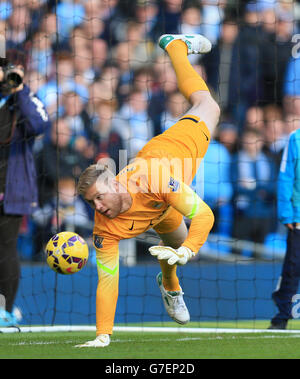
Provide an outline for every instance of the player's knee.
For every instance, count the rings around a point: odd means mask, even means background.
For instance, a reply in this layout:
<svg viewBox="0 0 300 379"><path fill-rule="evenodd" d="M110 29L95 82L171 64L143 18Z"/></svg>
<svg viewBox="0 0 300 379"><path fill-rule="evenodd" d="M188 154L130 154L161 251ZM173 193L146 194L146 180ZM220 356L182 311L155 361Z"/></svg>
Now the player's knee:
<svg viewBox="0 0 300 379"><path fill-rule="evenodd" d="M214 112L216 115L217 120L218 122L221 114L221 110L219 104L214 100L213 99L214 105Z"/></svg>
<svg viewBox="0 0 300 379"><path fill-rule="evenodd" d="M193 99L193 106L190 111L192 114L199 115L199 117L204 119L205 120L211 120L210 124L217 124L219 120L221 112L220 107L213 97L211 96L209 92L208 92L204 94L202 93L200 94L196 93L194 98Z"/></svg>
<svg viewBox="0 0 300 379"><path fill-rule="evenodd" d="M211 97L209 103L209 110L214 117L215 119L216 125L218 122L220 117L221 111L219 104Z"/></svg>
<svg viewBox="0 0 300 379"><path fill-rule="evenodd" d="M215 217L213 212L209 206L207 204L206 213L206 217L207 225L209 229L209 231L211 230L213 226L215 221Z"/></svg>
<svg viewBox="0 0 300 379"><path fill-rule="evenodd" d="M210 131L211 135L213 135L216 127L219 122L221 111L220 107L216 101L211 97L211 98L207 105L207 110L209 113L205 120L207 126Z"/></svg>

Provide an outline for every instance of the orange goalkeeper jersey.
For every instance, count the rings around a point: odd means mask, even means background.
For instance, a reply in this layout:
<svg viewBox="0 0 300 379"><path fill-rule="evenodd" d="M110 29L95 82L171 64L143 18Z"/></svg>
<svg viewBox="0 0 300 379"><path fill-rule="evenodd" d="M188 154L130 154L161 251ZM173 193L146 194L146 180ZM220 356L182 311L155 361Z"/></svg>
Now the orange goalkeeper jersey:
<svg viewBox="0 0 300 379"><path fill-rule="evenodd" d="M181 223L184 215L192 220L187 238L183 244L196 253L205 242L212 226L213 218L211 210L189 186L207 149L209 141L209 132L205 124L194 116L185 116L165 132L154 138L142 149L133 163L127 166L115 177L126 189L132 197L131 209L111 220L95 211L94 244L96 249L99 280L97 295L97 334L106 333L111 334L118 291L118 244L120 240L135 237L152 228L160 234L168 233L177 229Z"/></svg>
<svg viewBox="0 0 300 379"><path fill-rule="evenodd" d="M110 252L116 249L119 240L135 237L152 228L156 230L159 234L173 232L180 224L183 216L193 219L198 214L207 212L208 207L195 193L189 186L207 149L209 141L209 131L203 122L199 122L195 116L191 116L182 119L163 134L154 138L140 151L135 162L127 166L115 178L125 187L132 197L132 206L128 211L111 220L95 211L95 221L94 234L101 241L102 251ZM190 234L184 244L186 246L197 252L206 239L207 235L203 235L198 229L197 235ZM197 120L196 127L193 120Z"/></svg>

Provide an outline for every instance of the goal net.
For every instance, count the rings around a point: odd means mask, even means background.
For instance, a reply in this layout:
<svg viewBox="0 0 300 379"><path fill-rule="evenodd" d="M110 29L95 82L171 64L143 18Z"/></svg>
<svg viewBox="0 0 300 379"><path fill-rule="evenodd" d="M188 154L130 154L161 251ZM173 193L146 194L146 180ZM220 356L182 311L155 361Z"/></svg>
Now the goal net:
<svg viewBox="0 0 300 379"><path fill-rule="evenodd" d="M32 149L37 175L38 203L31 215L23 215L17 245L18 253L21 263L21 277L14 304L22 313L21 326L94 325L97 272L95 249L92 242L93 212L79 196L74 195L74 189L81 172L91 164L106 158L114 163L117 171L123 168L151 138L165 131L188 110L189 104L179 92L174 71L166 54L157 44L159 36L166 33L203 34L212 41L212 51L205 55L190 55L190 62L206 81L212 94L221 106L221 118L206 155L191 186L212 209L215 215L215 224L207 241L196 257L186 265L178 268L178 275L191 316L192 327L266 328L277 311L271 297L280 277L286 249L287 230L277 219L277 180L282 155L290 134L300 126L298 49L299 5L298 1L260 0L256 1L218 0L60 0L13 0L0 3L0 33L5 36L6 49L22 50L26 56L25 83L44 105L51 120L51 126L44 134L34 138ZM134 239L121 241L119 295L115 325L175 326L166 314L155 278L159 270L158 262L148 253L148 248L159 243L158 235L151 230ZM67 230L79 233L89 244L90 257L87 266L75 275L65 276L53 273L45 262L44 246L54 233ZM5 226L0 225L1 234L5 233Z"/></svg>

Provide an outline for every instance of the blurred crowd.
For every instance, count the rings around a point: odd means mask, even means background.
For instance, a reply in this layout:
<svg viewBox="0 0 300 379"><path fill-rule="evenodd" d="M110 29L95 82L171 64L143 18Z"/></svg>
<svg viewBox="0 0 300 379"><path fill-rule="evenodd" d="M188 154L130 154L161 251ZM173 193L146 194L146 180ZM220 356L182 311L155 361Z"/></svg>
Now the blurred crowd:
<svg viewBox="0 0 300 379"><path fill-rule="evenodd" d="M300 126L300 47L298 52L300 5L296 0L259 0L255 1L221 0L59 0L2 0L0 4L0 33L6 35L7 48L23 49L27 55L26 82L47 107L52 123L51 129L35 143L35 155L38 174L39 204L32 217L24 219L19 247L23 252L28 249L30 257L37 259L49 237L59 230L74 230L86 237L91 234L93 222L91 211L75 193L76 180L84 168L106 156L114 160L117 171L140 150L148 140L170 127L188 108L188 103L178 91L175 74L167 56L157 45L158 36L165 33L200 33L212 40L213 50L205 56L190 56L191 62L206 80L211 91L221 106L222 116L204 161L204 182L197 176L193 184L195 189L214 210L217 219L213 232L221 235L263 243L270 234L278 231L276 216L276 181L283 150L289 134ZM126 158L120 160L119 150L126 151Z"/></svg>

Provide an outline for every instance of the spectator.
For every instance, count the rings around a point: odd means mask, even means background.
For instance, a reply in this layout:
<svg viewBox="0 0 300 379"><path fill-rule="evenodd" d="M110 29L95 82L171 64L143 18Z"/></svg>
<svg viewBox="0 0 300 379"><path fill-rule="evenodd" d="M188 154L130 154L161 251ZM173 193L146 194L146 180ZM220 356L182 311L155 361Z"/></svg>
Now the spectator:
<svg viewBox="0 0 300 379"><path fill-rule="evenodd" d="M202 16L199 7L194 6L190 6L188 7L182 11L182 15L181 20L179 27L181 33L184 34L205 34L203 33L202 22ZM195 55L190 55L189 59L192 64L196 64L199 59L199 57Z"/></svg>
<svg viewBox="0 0 300 379"><path fill-rule="evenodd" d="M169 94L166 104L166 108L165 112L162 113L161 118L161 133L168 129L171 126L179 119L181 115L186 113L188 109L188 104L186 100L179 91L176 91L176 92Z"/></svg>
<svg viewBox="0 0 300 379"><path fill-rule="evenodd" d="M290 0L278 0L275 5L276 13L281 15L284 19L293 19L293 26L294 32L299 32L299 25L297 25L297 21L298 23L300 18L300 14L299 12L300 10L298 1Z"/></svg>
<svg viewBox="0 0 300 379"><path fill-rule="evenodd" d="M75 181L73 177L63 177L58 180L58 193L54 195L52 199L41 207L36 209L32 216L35 228L34 239L34 248L33 261L41 260L44 255L44 249L46 244L53 235L59 231L72 231L79 234L84 237L88 237L92 230L92 223L90 219L85 205L82 199L76 195Z"/></svg>
<svg viewBox="0 0 300 379"><path fill-rule="evenodd" d="M153 70L149 67L142 67L142 68L135 70L134 74L133 83L133 88L141 91L147 96L148 100L150 100L153 94L153 88L155 79Z"/></svg>
<svg viewBox="0 0 300 379"><path fill-rule="evenodd" d="M233 112L235 104L235 100L237 96L236 92L238 83L237 58L239 54L238 45L235 44L238 32L238 26L236 22L230 19L226 19L222 22L220 37L216 44L212 49L210 53L207 54L203 57L202 62L205 68L207 76L207 81L209 85L215 92L219 103L224 113L231 115Z"/></svg>
<svg viewBox="0 0 300 379"><path fill-rule="evenodd" d="M35 70L28 70L25 75L25 77L24 77L26 82L29 83L31 89L34 94L38 93L39 89L46 84L46 77Z"/></svg>
<svg viewBox="0 0 300 379"><path fill-rule="evenodd" d="M260 106L256 105L253 105L247 109L245 117L245 127L248 127L256 129L262 132L263 132L265 124L264 120L265 118L265 113L264 109Z"/></svg>
<svg viewBox="0 0 300 379"><path fill-rule="evenodd" d="M137 0L136 6L135 9L135 21L143 25L145 36L146 39L150 39L154 42L156 42L155 38L153 38L153 29L157 21L157 17L159 9L157 3L157 1L153 0Z"/></svg>
<svg viewBox="0 0 300 379"><path fill-rule="evenodd" d="M275 12L274 1L273 0L271 1L258 1L256 5L257 9L258 14L259 12L259 17L262 28L267 34L271 35L275 33L276 25L275 27L276 21L276 16Z"/></svg>
<svg viewBox="0 0 300 379"><path fill-rule="evenodd" d="M275 104L282 105L283 99L283 90L284 76L289 59L290 58L293 45L291 41L293 30L293 19L288 19L284 13L275 13L274 9L268 11L274 15L274 18L270 20L272 26L272 30L268 30L267 38L268 42L264 46L261 52L261 69L263 84L263 104Z"/></svg>
<svg viewBox="0 0 300 379"><path fill-rule="evenodd" d="M81 26L83 30L86 34L88 42L91 43L93 40L104 37L103 36L105 26L104 21L99 18L98 19L95 15L95 14L88 17L87 16L81 25ZM80 53L80 52L81 51L77 52Z"/></svg>
<svg viewBox="0 0 300 379"><path fill-rule="evenodd" d="M53 57L53 53L50 39L46 33L42 31L38 31L33 35L32 39L31 52L28 64L29 69L38 71L42 75L49 77L52 72Z"/></svg>
<svg viewBox="0 0 300 379"><path fill-rule="evenodd" d="M220 235L228 237L232 235L233 213L232 204L233 187L231 181L231 165L232 163L231 156L225 146L224 146L214 138L213 138L210 143L202 164L192 184L192 186L200 197L210 206L214 213L215 221L212 231ZM202 169L203 171L203 180L201 180Z"/></svg>
<svg viewBox="0 0 300 379"><path fill-rule="evenodd" d="M261 52L265 47L268 42L266 38L266 33L262 28L259 19L260 15L257 8L256 4L248 3L246 7L243 23L239 29L235 45L238 50L238 54L234 61L238 63L235 67L236 78L235 85L235 91L232 92L230 98L232 106L232 116L239 127L241 131L245 122L245 115L248 108L259 103L262 98L262 88L261 65Z"/></svg>
<svg viewBox="0 0 300 379"><path fill-rule="evenodd" d="M117 90L119 103L122 104L124 100L128 95L130 91L130 88L133 77L133 71L130 60L131 58L131 50L129 42L120 42L116 47L113 53L114 61L118 67L120 71L118 88Z"/></svg>
<svg viewBox="0 0 300 379"><path fill-rule="evenodd" d="M47 3L43 0L42 1L38 0L33 0L29 2L25 1L13 0L12 2L13 6L23 6L28 7L30 15L30 27L29 36L27 37L31 38L31 35L36 33L40 28L41 24L41 18L42 20L45 16L48 8Z"/></svg>
<svg viewBox="0 0 300 379"><path fill-rule="evenodd" d="M74 66L74 80L76 84L79 84L87 90L88 86L96 79L96 75L95 71L93 67L93 61L92 52L90 48L88 48L80 51L80 53L74 56L73 60ZM85 101L87 100L86 98Z"/></svg>
<svg viewBox="0 0 300 379"><path fill-rule="evenodd" d="M112 20L112 18L120 16L122 13L123 9L120 7L119 0L104 0L106 1L101 1L100 5L101 9L101 16L103 20L108 21Z"/></svg>
<svg viewBox="0 0 300 379"><path fill-rule="evenodd" d="M255 129L247 129L243 132L242 139L242 144L241 148L233 159L233 177L232 177L234 188L234 223L233 236L238 239L243 240L247 240L259 243L263 243L267 235L271 232L272 220L274 217L274 201L276 193L275 186L276 173L275 162L262 152L264 140L261 132Z"/></svg>
<svg viewBox="0 0 300 379"><path fill-rule="evenodd" d="M19 284L20 272L20 265L17 250L17 239L23 215L31 214L37 205L38 197L38 192L36 180L36 171L33 158L33 146L35 137L44 133L50 126L50 121L41 101L31 93L30 89L23 81L26 64L26 57L22 52L14 50L6 53L8 63L15 65L14 72L21 81L10 86L5 79L2 67L0 74L0 92L1 102L0 115L1 119L0 128L0 242L0 294L4 296L6 301L6 311L10 314L6 324L0 321L1 325L13 325L15 321L11 314Z"/></svg>
<svg viewBox="0 0 300 379"><path fill-rule="evenodd" d="M287 67L284 83L284 104L286 113L292 113L299 116L300 114L300 58L290 57Z"/></svg>
<svg viewBox="0 0 300 379"><path fill-rule="evenodd" d="M300 234L299 229L300 225L299 198L298 192L299 184L299 151L300 131L299 129L291 134L283 155L278 181L278 218L281 223L285 225L288 231L287 242L287 248L286 253L282 267L281 275L276 290L272 293L272 298L278 308L278 312L272 319L269 329L286 329L288 320L292 318L292 297L298 293L298 288L300 276L300 263L299 250L300 242L299 238Z"/></svg>
<svg viewBox="0 0 300 379"><path fill-rule="evenodd" d="M173 69L170 64L170 61L163 56L156 58L154 69L154 74L157 81L154 85L151 99L150 99L148 108L149 116L154 124L155 130L155 134L160 133L160 129L161 115L165 111L166 107L166 102L169 95L174 92L178 90L175 73Z"/></svg>
<svg viewBox="0 0 300 379"><path fill-rule="evenodd" d="M105 18L105 12L104 8L105 6L108 2L107 1L97 0L89 0L88 2L84 2L85 12L85 21L91 21L94 19L100 20L104 20Z"/></svg>
<svg viewBox="0 0 300 379"><path fill-rule="evenodd" d="M55 120L58 114L60 116L63 110L61 106L61 97L63 92L74 91L79 93L81 97L84 101L88 101L88 89L80 84L75 82L74 77L74 65L71 54L68 52L60 52L57 57L56 62L53 68L53 72L52 76L49 81L47 81L45 85L41 86L37 94L40 99L44 102L46 106L51 118Z"/></svg>
<svg viewBox="0 0 300 379"><path fill-rule="evenodd" d="M127 40L129 44L128 47L131 53L130 56L130 67L134 70L140 68L149 66L155 58L156 52L156 48L151 40L147 39L146 38L145 30L144 25L136 22L130 22L127 26Z"/></svg>
<svg viewBox="0 0 300 379"><path fill-rule="evenodd" d="M238 128L235 124L228 122L223 122L219 124L217 131L216 139L226 148L228 152L231 156L235 154L237 152L238 146L239 135L238 134Z"/></svg>
<svg viewBox="0 0 300 379"><path fill-rule="evenodd" d="M148 115L147 108L147 99L143 92L134 90L130 94L127 103L126 101L119 111L115 116L115 121L118 133L120 134L125 142L125 147L128 153L128 159L131 159L135 157L137 152L154 136L154 127L152 122Z"/></svg>
<svg viewBox="0 0 300 379"><path fill-rule="evenodd" d="M116 65L115 65L111 63L106 65L105 65L102 71L100 80L103 85L104 85L106 89L110 90L112 95L111 98L112 100L116 100L116 94L118 89L118 85L120 81L121 72L120 68Z"/></svg>
<svg viewBox="0 0 300 379"><path fill-rule="evenodd" d="M103 69L107 61L108 57L108 47L106 41L102 39L98 38L97 39L93 39L91 42L92 60L92 69L94 73L94 80L98 78L99 78L100 74L102 74Z"/></svg>
<svg viewBox="0 0 300 379"><path fill-rule="evenodd" d="M263 107L264 119L265 122L271 121L277 119L282 119L283 117L283 111L281 107L279 105L275 104L270 104Z"/></svg>
<svg viewBox="0 0 300 379"><path fill-rule="evenodd" d="M56 14L51 12L46 12L41 20L40 29L40 30L45 33L50 42L51 46L53 52L57 52L61 47L58 35L57 34L57 18Z"/></svg>
<svg viewBox="0 0 300 379"><path fill-rule="evenodd" d="M286 139L284 133L284 123L283 119L278 117L279 118L270 119L266 121L264 131L265 144L264 145L263 151L273 159L276 164L278 170L280 165L280 164L284 147L286 143Z"/></svg>
<svg viewBox="0 0 300 379"><path fill-rule="evenodd" d="M203 28L202 30L204 35L214 44L218 39L220 35L220 26L224 17L224 6L226 3L226 1L212 0L201 0L202 8L202 18Z"/></svg>
<svg viewBox="0 0 300 379"><path fill-rule="evenodd" d="M100 36L107 42L110 47L115 48L120 42L124 41L124 37L126 34L126 26L128 21L128 17L125 12L124 5L128 8L132 2L124 2L116 0L107 0L102 2L101 7L101 18L105 23L104 34ZM122 10L122 4L124 8Z"/></svg>
<svg viewBox="0 0 300 379"><path fill-rule="evenodd" d="M92 127L90 118L86 110L83 102L80 96L75 92L70 91L63 94L63 116L70 129L72 137L71 139L71 143L77 151L88 159L92 160L94 156L94 152L91 141L92 137Z"/></svg>
<svg viewBox="0 0 300 379"><path fill-rule="evenodd" d="M4 21L8 19L11 15L12 11L12 7L9 1L9 0L5 1L2 1L0 4L0 19Z"/></svg>
<svg viewBox="0 0 300 379"><path fill-rule="evenodd" d="M119 133L115 129L113 123L113 117L116 107L114 101L101 101L97 107L97 118L93 120L93 128L95 135L93 139L96 146L96 162L101 159L108 158L110 163L111 159L114 163L111 168L110 168L112 172L119 172L124 166L120 167L119 154L120 150L124 150L124 144L122 139ZM128 162L124 162L125 164Z"/></svg>
<svg viewBox="0 0 300 379"><path fill-rule="evenodd" d="M59 37L62 42L67 41L70 37L70 33L72 29L76 26L81 24L84 19L85 15L85 9L83 4L81 4L79 0L76 0L72 3L65 0L59 3L56 7L57 20L58 24L58 33Z"/></svg>
<svg viewBox="0 0 300 379"><path fill-rule="evenodd" d="M98 80L93 82L89 87L89 100L87 106L87 110L90 117L93 118L97 110L98 104L102 101L110 101L117 102L117 88L119 81L119 77L120 73L117 66L108 64L103 67L102 71L101 76Z"/></svg>
<svg viewBox="0 0 300 379"><path fill-rule="evenodd" d="M203 34L202 28L201 23L202 25L202 18L200 8L195 6L191 6L183 10L181 20L180 27L182 35L183 34Z"/></svg>
<svg viewBox="0 0 300 379"><path fill-rule="evenodd" d="M179 28L182 9L183 4L183 0L162 0L162 4L159 10L156 23L153 29L153 36L154 40L158 39L160 35L165 34L174 34L179 33Z"/></svg>
<svg viewBox="0 0 300 379"><path fill-rule="evenodd" d="M29 9L25 6L17 6L13 8L13 9L8 21L5 32L7 43L8 48L18 48L23 49L29 32L30 20L30 14Z"/></svg>
<svg viewBox="0 0 300 379"><path fill-rule="evenodd" d="M84 107L84 103L81 98L77 93L72 91L64 92L63 94L62 102L63 106L63 114L65 118L68 123L73 136L75 137L80 135L83 136L88 136L90 131L89 119Z"/></svg>
<svg viewBox="0 0 300 379"><path fill-rule="evenodd" d="M37 166L40 192L39 204L42 206L51 200L55 193L57 181L57 177L78 177L82 171L90 162L72 146L72 133L67 121L60 117L53 125L51 129L51 139L38 154L36 157L36 162Z"/></svg>
<svg viewBox="0 0 300 379"><path fill-rule="evenodd" d="M290 134L298 129L300 129L300 117L292 114L286 114L284 118L284 134L286 142L287 142Z"/></svg>
<svg viewBox="0 0 300 379"><path fill-rule="evenodd" d="M82 24L79 25L74 27L70 32L70 36L66 42L64 43L65 49L64 48L63 51L67 51L73 53L69 55L71 55L73 61L73 56L75 56L81 53L81 50L85 50L90 48L90 42L88 38L87 31L84 29Z"/></svg>

